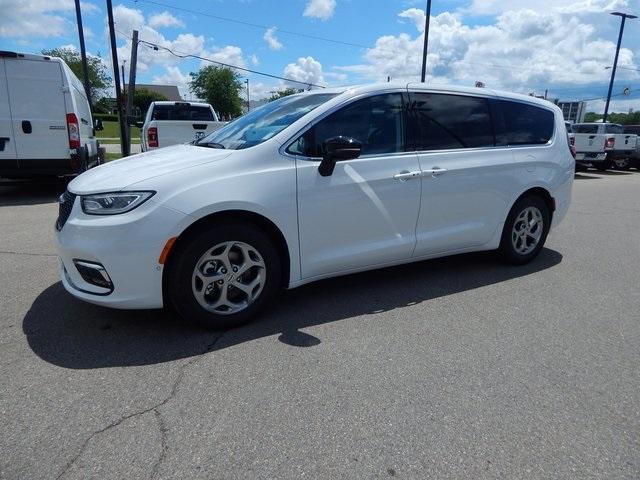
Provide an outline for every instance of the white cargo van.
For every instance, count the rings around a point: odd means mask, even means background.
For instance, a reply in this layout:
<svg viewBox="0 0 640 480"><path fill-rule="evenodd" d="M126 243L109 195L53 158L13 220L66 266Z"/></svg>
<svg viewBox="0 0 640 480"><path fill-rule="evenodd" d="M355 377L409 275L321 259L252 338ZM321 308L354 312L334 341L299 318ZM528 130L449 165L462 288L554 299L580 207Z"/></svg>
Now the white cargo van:
<svg viewBox="0 0 640 480"><path fill-rule="evenodd" d="M82 84L62 59L44 56L0 51L0 176L12 178L48 175L66 175L82 172L100 163L90 108Z"/></svg>

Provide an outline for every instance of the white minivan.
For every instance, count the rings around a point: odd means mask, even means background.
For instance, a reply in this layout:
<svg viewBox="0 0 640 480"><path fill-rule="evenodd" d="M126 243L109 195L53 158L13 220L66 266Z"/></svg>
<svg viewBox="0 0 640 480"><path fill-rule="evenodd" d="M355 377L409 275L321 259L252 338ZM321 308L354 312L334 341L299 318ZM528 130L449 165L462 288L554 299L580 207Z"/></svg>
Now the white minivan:
<svg viewBox="0 0 640 480"><path fill-rule="evenodd" d="M0 177L26 177L40 175L64 175L82 172L99 163L98 143L95 137L90 107L82 84L62 59L39 55L0 51Z"/></svg>
<svg viewBox="0 0 640 480"><path fill-rule="evenodd" d="M100 166L73 179L61 200L56 228L63 286L73 295L88 302L119 308L158 308L171 303L183 317L217 328L236 326L250 319L283 287L292 288L323 278L471 251L498 250L503 259L516 265L532 261L543 247L550 228L561 222L569 207L575 167L560 109L547 101L483 89L437 88L420 84L386 84L318 90L285 97L253 111L194 144L169 147Z"/></svg>

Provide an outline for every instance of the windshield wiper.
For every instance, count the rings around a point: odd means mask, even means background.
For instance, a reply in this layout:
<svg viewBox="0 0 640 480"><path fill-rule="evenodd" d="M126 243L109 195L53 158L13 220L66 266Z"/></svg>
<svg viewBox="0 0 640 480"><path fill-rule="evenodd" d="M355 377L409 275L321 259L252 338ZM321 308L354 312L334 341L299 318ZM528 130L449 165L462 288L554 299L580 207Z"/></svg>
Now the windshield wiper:
<svg viewBox="0 0 640 480"><path fill-rule="evenodd" d="M214 142L208 142L204 143L195 143L196 146L200 146L209 148L220 149L226 149L226 148L223 144Z"/></svg>

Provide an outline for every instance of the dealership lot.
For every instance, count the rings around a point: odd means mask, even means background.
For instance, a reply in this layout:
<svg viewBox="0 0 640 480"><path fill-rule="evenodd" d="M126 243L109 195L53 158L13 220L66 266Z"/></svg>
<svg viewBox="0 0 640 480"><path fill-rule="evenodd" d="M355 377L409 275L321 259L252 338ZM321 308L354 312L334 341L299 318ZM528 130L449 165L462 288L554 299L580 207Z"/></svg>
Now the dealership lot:
<svg viewBox="0 0 640 480"><path fill-rule="evenodd" d="M58 281L53 228L61 184L44 182L28 185L0 181L0 350L1 478L297 478L303 475L312 478L636 478L640 477L640 172L587 172L576 175L573 204L564 223L551 233L546 248L535 262L522 268L499 265L486 253L432 261L320 282L288 292L262 321L221 335L181 324L172 314L154 311L122 312L85 304L70 297Z"/></svg>

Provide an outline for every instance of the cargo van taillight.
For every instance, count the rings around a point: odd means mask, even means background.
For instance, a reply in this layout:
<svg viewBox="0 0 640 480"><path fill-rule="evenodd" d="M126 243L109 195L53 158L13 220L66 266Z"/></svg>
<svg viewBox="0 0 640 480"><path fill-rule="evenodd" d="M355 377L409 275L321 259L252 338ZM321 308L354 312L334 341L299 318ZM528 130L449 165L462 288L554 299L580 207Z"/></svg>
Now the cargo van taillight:
<svg viewBox="0 0 640 480"><path fill-rule="evenodd" d="M605 142L605 148L609 149L613 149L615 145L615 138L613 137L609 138L607 138Z"/></svg>
<svg viewBox="0 0 640 480"><path fill-rule="evenodd" d="M148 146L151 147L159 147L158 140L157 127L149 127L147 132L147 136Z"/></svg>
<svg viewBox="0 0 640 480"><path fill-rule="evenodd" d="M66 116L68 132L69 144L69 149L80 149L80 136L79 125L77 117L74 113L68 113Z"/></svg>

